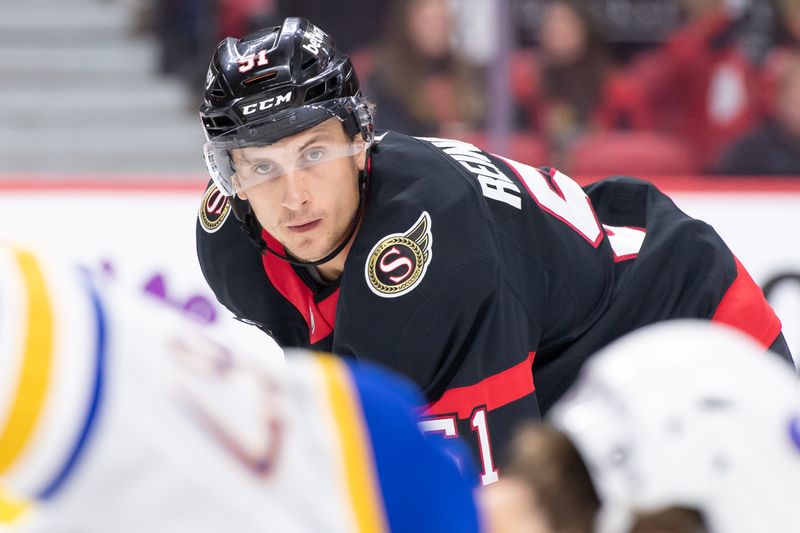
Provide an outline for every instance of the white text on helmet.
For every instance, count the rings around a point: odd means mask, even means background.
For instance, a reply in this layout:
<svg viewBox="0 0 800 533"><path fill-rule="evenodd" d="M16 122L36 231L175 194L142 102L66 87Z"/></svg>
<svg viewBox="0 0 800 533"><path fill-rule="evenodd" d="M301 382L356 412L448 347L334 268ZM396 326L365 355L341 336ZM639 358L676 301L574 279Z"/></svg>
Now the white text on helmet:
<svg viewBox="0 0 800 533"><path fill-rule="evenodd" d="M310 30L305 33L303 48L316 56L318 54L323 43L323 39L325 35L323 31L313 25Z"/></svg>
<svg viewBox="0 0 800 533"><path fill-rule="evenodd" d="M253 54L240 58L237 62L241 65L238 70L242 73L245 73L251 70L256 66L264 66L268 65L268 59L266 55L266 50L260 50L257 56ZM256 62L256 57L258 58L258 62Z"/></svg>
<svg viewBox="0 0 800 533"><path fill-rule="evenodd" d="M271 97L256 103L246 105L241 108L243 116L249 115L259 111L263 111L284 104L289 103L291 99L291 90L284 95L275 97Z"/></svg>

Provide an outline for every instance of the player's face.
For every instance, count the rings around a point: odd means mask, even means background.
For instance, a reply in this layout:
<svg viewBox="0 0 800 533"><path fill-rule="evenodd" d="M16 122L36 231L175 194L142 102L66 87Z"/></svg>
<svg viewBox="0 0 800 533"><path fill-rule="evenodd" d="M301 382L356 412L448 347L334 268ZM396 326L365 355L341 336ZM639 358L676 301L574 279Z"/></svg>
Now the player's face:
<svg viewBox="0 0 800 533"><path fill-rule="evenodd" d="M450 50L450 38L453 32L452 28L453 20L450 3L446 0L414 0L407 6L407 29L410 40L421 54L430 59L440 59L446 57Z"/></svg>
<svg viewBox="0 0 800 533"><path fill-rule="evenodd" d="M544 13L540 35L541 45L544 53L550 62L561 65L568 65L574 63L584 54L587 43L587 30L577 11L571 6L564 2L554 2L549 4Z"/></svg>
<svg viewBox="0 0 800 533"><path fill-rule="evenodd" d="M232 156L237 174L234 178L239 197L249 201L254 213L265 230L282 243L294 257L307 261L317 260L329 254L346 236L358 208L358 172L364 168L364 147L358 136L356 141L348 138L338 119L331 119L317 126L268 146L237 149L233 151ZM253 185L245 183L251 177ZM354 141L359 149L353 150Z"/></svg>

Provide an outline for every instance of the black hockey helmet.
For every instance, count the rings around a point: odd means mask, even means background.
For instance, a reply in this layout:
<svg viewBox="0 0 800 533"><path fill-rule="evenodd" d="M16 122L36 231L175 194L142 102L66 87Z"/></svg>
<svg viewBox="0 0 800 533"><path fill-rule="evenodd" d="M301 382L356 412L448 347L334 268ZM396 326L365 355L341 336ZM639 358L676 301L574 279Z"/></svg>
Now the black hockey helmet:
<svg viewBox="0 0 800 533"><path fill-rule="evenodd" d="M235 172L230 157L230 150L243 147L268 145L334 117L341 120L349 138L360 132L368 147L373 137L373 122L366 100L360 95L358 79L349 57L339 52L330 36L307 20L300 18L287 18L281 26L258 31L239 39L228 37L219 44L212 58L207 75L204 99L200 112L207 140L205 155L209 172L220 190L229 197L235 193L231 180Z"/></svg>
<svg viewBox="0 0 800 533"><path fill-rule="evenodd" d="M331 118L339 119L350 139L360 132L366 147L365 158L374 139L374 125L367 100L360 94L358 78L349 57L339 52L330 36L307 20L300 18L286 18L282 25L254 32L240 39L229 37L220 42L212 58L206 78L204 98L200 113L207 141L204 150L207 167L214 182L223 194L231 197L232 208L250 238L262 253L266 251L295 264L314 265L326 262L336 256L353 236L364 210L369 173L363 170L359 176L359 205L350 229L342 242L324 258L314 261L301 261L269 248L261 236L261 227L247 202L236 198L233 177L236 171L231 158L231 151L236 148L268 145L317 125Z"/></svg>

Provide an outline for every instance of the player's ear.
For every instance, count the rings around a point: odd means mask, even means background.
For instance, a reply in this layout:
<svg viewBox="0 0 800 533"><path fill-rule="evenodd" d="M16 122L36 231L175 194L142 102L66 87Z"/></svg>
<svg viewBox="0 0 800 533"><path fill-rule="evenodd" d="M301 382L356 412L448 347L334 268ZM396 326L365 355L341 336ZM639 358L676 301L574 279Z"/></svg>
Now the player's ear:
<svg viewBox="0 0 800 533"><path fill-rule="evenodd" d="M356 155L356 166L359 171L365 171L366 158L363 156L363 152L358 152ZM360 132L353 135L353 144L361 144L366 150L366 146L363 140L361 133Z"/></svg>
<svg viewBox="0 0 800 533"><path fill-rule="evenodd" d="M236 193L239 199L246 201L248 198L246 192L243 191L238 177L235 173L232 177L232 179Z"/></svg>

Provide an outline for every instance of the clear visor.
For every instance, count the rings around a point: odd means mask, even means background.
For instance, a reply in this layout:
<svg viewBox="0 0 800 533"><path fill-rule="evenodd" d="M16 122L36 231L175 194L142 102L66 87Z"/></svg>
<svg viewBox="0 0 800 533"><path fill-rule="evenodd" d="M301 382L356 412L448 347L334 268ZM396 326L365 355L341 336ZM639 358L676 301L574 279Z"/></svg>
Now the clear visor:
<svg viewBox="0 0 800 533"><path fill-rule="evenodd" d="M321 170L321 166L342 158L353 156L367 149L366 142L342 141L343 133L338 129L333 132L324 126L313 131L309 130L333 118L342 123L347 104L354 103L350 97L290 109L237 128L204 144L205 161L212 179L223 194L230 196L265 182L274 180L290 172L299 171ZM297 139L286 139L302 132L308 132Z"/></svg>
<svg viewBox="0 0 800 533"><path fill-rule="evenodd" d="M327 171L326 167L331 165L334 161L354 156L365 151L366 144L360 141L347 143L319 140L305 147L281 147L276 145L235 149L231 157L234 173L230 178L233 193L241 192L266 182L272 181L290 173L299 172L319 173Z"/></svg>

